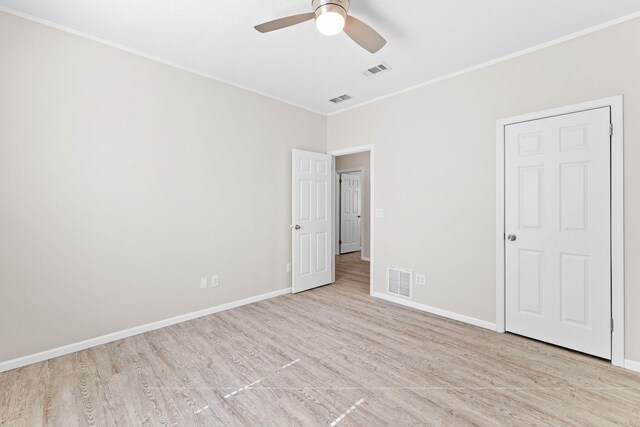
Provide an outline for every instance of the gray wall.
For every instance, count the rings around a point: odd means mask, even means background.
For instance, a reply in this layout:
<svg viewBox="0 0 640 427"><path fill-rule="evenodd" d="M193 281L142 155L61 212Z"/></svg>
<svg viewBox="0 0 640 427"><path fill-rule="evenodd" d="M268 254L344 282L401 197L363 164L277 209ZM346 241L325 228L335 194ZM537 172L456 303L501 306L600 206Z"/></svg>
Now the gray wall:
<svg viewBox="0 0 640 427"><path fill-rule="evenodd" d="M496 241L496 119L622 94L625 96L625 178L626 298L626 358L640 361L640 251L640 83L640 18L557 45L329 117L328 126L328 150L334 150L360 145L362 140L375 145L375 207L385 209L385 217L375 220L375 289L384 292L386 266L409 268L427 275L427 287L416 287L414 300L420 303L494 323L496 312Z"/></svg>
<svg viewBox="0 0 640 427"><path fill-rule="evenodd" d="M326 151L326 118L282 103L201 77L35 23L0 12L0 344L0 362L6 360L182 314L290 287L286 266L290 259L291 175L291 148ZM219 273L221 287L199 290L200 278Z"/></svg>

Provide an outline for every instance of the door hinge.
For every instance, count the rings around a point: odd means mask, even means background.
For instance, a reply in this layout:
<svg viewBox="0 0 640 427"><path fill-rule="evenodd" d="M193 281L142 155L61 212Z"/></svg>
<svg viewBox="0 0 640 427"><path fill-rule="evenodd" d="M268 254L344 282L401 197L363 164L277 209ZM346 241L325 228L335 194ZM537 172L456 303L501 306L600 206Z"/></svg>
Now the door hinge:
<svg viewBox="0 0 640 427"><path fill-rule="evenodd" d="M615 331L614 330L614 320L615 319L611 318L611 332Z"/></svg>
<svg viewBox="0 0 640 427"><path fill-rule="evenodd" d="M609 128L610 132L610 136L613 136L613 125L614 124L610 123L610 127Z"/></svg>
<svg viewBox="0 0 640 427"><path fill-rule="evenodd" d="M339 181L339 183L342 183L342 178L340 178Z"/></svg>
<svg viewBox="0 0 640 427"><path fill-rule="evenodd" d="M339 242L340 246L342 243L342 241L340 239Z"/></svg>

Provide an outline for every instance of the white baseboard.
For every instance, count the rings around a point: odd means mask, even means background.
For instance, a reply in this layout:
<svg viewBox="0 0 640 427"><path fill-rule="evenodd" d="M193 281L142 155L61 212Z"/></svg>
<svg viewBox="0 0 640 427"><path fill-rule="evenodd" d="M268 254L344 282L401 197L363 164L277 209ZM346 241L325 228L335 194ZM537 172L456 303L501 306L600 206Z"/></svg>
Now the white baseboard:
<svg viewBox="0 0 640 427"><path fill-rule="evenodd" d="M365 261L370 262L370 258L369 257L361 256L361 260Z"/></svg>
<svg viewBox="0 0 640 427"><path fill-rule="evenodd" d="M30 355L6 361L0 363L0 372L3 372L86 349L158 329L220 312L245 305L291 293L291 287L232 302L190 313L120 331ZM411 301L396 297L380 292L373 292L371 296L422 311L495 331L497 326L493 323ZM624 364L625 369L640 373L640 362L627 359Z"/></svg>
<svg viewBox="0 0 640 427"><path fill-rule="evenodd" d="M632 371L640 373L640 362L627 359L626 359L624 363L624 368Z"/></svg>
<svg viewBox="0 0 640 427"><path fill-rule="evenodd" d="M473 325L494 331L496 330L496 324L486 321L455 313L426 305L402 298L397 297L379 292L374 292L370 295L374 297L433 314ZM640 362L628 359L624 360L624 368L628 370L640 373Z"/></svg>
<svg viewBox="0 0 640 427"><path fill-rule="evenodd" d="M476 326L494 331L496 331L496 324L486 321L467 316L441 309L433 307L413 301L393 296L379 292L373 292L372 296L388 301L440 316Z"/></svg>
<svg viewBox="0 0 640 427"><path fill-rule="evenodd" d="M291 288L286 288L280 290L212 307L202 310L170 318L97 337L30 355L2 362L0 362L0 372L3 372L64 355L129 337L208 315L264 300L291 293Z"/></svg>

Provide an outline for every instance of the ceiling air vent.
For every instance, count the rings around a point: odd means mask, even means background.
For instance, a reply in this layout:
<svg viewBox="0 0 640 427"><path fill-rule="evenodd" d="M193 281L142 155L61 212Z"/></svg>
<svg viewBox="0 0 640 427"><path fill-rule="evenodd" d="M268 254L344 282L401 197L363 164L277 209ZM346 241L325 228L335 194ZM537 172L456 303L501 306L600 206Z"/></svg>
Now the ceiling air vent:
<svg viewBox="0 0 640 427"><path fill-rule="evenodd" d="M338 104L345 101L352 99L352 97L346 94L343 95L329 100L333 103L335 104Z"/></svg>
<svg viewBox="0 0 640 427"><path fill-rule="evenodd" d="M388 293L391 294L407 298L412 298L413 271L396 268L389 267L387 270L388 286Z"/></svg>
<svg viewBox="0 0 640 427"><path fill-rule="evenodd" d="M381 63L381 64L375 66L364 71L364 75L368 77L372 77L388 71L392 69L387 65L385 63Z"/></svg>

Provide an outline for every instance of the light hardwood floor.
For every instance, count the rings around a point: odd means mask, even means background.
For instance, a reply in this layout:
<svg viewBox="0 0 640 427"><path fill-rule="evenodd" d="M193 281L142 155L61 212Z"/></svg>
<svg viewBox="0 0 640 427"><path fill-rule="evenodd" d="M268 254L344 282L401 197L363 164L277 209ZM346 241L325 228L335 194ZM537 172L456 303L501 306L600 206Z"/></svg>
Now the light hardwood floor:
<svg viewBox="0 0 640 427"><path fill-rule="evenodd" d="M53 425L58 426L93 425L146 426L166 425L336 426L417 425L574 425L579 426L640 425L640 375L612 367L608 362L509 334L500 334L371 298L368 292L368 266L356 253L338 257L336 284L297 295L289 295L216 314L0 374L0 424L15 426Z"/></svg>

